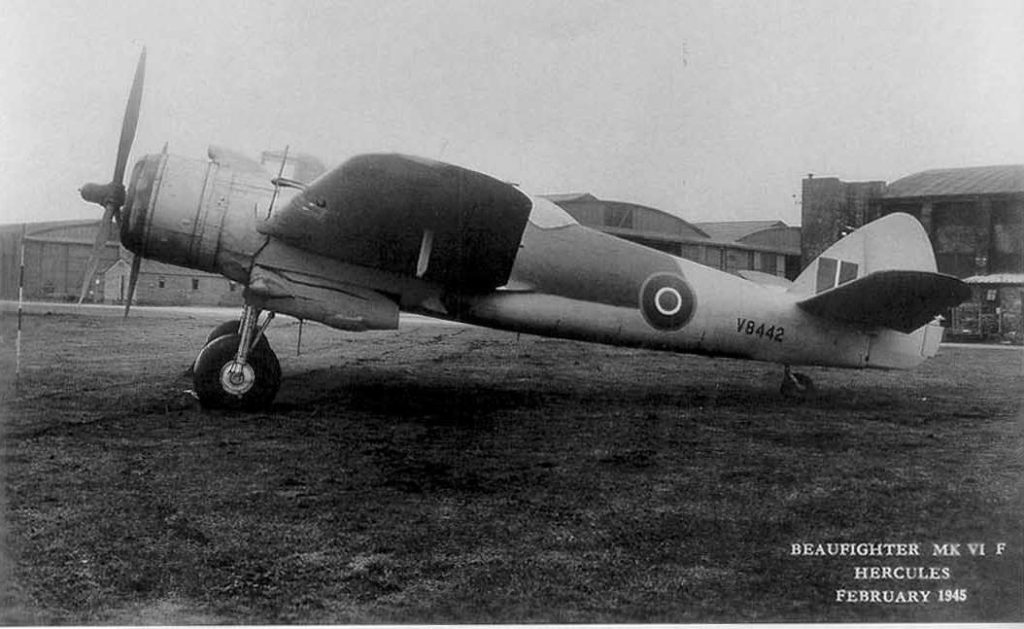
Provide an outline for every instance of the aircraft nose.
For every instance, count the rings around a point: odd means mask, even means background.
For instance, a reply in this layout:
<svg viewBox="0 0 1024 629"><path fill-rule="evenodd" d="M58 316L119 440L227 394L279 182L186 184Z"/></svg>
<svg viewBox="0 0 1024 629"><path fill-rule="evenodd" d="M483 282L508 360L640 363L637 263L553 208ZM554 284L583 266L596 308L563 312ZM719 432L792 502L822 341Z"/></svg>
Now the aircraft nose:
<svg viewBox="0 0 1024 629"><path fill-rule="evenodd" d="M138 252L144 232L142 224L144 221L161 155L147 155L138 161L134 166L128 189L124 193L124 204L121 211L120 222L120 229L121 241L123 245L134 252Z"/></svg>
<svg viewBox="0 0 1024 629"><path fill-rule="evenodd" d="M104 184L88 183L82 186L79 190L81 196L85 201L105 206L112 203L119 207L123 206L125 199L125 190L123 186L114 182Z"/></svg>

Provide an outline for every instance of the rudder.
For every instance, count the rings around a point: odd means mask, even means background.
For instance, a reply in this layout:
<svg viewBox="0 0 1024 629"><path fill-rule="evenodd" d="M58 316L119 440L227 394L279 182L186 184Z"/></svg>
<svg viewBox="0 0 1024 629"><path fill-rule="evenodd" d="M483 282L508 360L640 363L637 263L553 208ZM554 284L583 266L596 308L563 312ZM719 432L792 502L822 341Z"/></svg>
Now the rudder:
<svg viewBox="0 0 1024 629"><path fill-rule="evenodd" d="M937 273L935 257L928 235L918 220L908 214L894 213L872 222L832 245L801 272L790 291L799 295L798 307L818 317L838 323L860 327L868 332L868 348L865 358L865 367L904 369L912 367L936 353L943 331L933 320L935 316L969 298L970 291L966 284L953 277Z"/></svg>
<svg viewBox="0 0 1024 629"><path fill-rule="evenodd" d="M795 281L790 291L806 295L817 294L877 271L888 270L911 270L935 272L937 268L933 250L928 236L920 222L911 215L903 213L893 213L876 220L862 227L835 243L808 265Z"/></svg>

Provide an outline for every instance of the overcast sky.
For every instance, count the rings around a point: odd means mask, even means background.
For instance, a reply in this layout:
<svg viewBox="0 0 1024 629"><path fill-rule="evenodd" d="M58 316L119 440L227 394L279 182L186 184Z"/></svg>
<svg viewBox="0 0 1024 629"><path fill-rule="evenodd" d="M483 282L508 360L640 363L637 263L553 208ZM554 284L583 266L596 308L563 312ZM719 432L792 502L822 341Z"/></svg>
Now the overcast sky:
<svg viewBox="0 0 1024 629"><path fill-rule="evenodd" d="M780 219L798 225L800 181L808 172L851 180L892 179L930 168L1024 162L1024 1L977 2L853 2L461 1L259 2L61 2L0 0L0 222L98 217L101 210L80 200L76 189L86 181L109 181L128 88L141 46L149 48L145 93L133 160L168 143L171 153L205 159L207 144L219 144L250 154L285 147L318 155L331 167L360 152L396 151L442 159L515 182L535 193L588 191L600 197L647 204L692 220Z"/></svg>

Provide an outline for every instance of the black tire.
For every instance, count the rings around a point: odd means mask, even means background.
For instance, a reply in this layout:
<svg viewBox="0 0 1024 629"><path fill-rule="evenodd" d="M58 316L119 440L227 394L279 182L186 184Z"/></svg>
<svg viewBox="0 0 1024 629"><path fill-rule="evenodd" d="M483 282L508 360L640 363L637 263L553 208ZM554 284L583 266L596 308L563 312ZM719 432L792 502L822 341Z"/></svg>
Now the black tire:
<svg viewBox="0 0 1024 629"><path fill-rule="evenodd" d="M268 343L259 343L248 355L248 365L252 368L254 379L252 387L239 395L227 392L221 382L221 370L233 361L236 355L240 338L238 334L226 334L214 339L201 350L195 362L193 377L194 389L203 407L213 409L257 409L266 407L272 402L280 386L281 374L279 361Z"/></svg>
<svg viewBox="0 0 1024 629"><path fill-rule="evenodd" d="M223 336L237 334L240 326L240 321L236 319L223 322L215 327L209 334L206 340L206 345L208 345L214 340ZM268 350L272 351L269 344L268 338L264 335L260 337L259 346L263 346ZM189 368L186 373L188 375L194 375L196 368L198 357Z"/></svg>
<svg viewBox="0 0 1024 629"><path fill-rule="evenodd" d="M207 338L206 343L208 344L219 337L231 334L238 334L240 325L240 320L234 320L226 321L216 326L210 333ZM270 347L265 335L261 337L259 345L265 344Z"/></svg>

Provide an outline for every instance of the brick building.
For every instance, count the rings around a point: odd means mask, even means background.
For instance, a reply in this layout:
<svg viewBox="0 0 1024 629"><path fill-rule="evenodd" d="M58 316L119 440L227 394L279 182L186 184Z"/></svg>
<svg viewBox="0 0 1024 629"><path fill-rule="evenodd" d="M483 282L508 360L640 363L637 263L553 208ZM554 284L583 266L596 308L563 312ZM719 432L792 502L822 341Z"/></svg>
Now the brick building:
<svg viewBox="0 0 1024 629"><path fill-rule="evenodd" d="M887 214L900 211L915 216L922 224L929 236L935 253L938 271L964 279L974 288L974 300L949 313L947 323L955 334L985 338L996 337L1019 341L1024 334L1021 312L1021 290L1024 285L1024 165L995 166L928 170L893 181L846 182L835 178L809 177L802 182L802 258L805 265L848 231Z"/></svg>
<svg viewBox="0 0 1024 629"><path fill-rule="evenodd" d="M132 304L162 306L242 306L242 287L220 275L201 272L151 260L142 260ZM131 253L126 255L98 274L97 282L103 286L98 293L101 297L97 301L112 304L123 304L128 292Z"/></svg>

